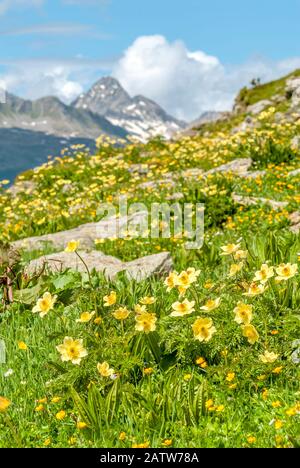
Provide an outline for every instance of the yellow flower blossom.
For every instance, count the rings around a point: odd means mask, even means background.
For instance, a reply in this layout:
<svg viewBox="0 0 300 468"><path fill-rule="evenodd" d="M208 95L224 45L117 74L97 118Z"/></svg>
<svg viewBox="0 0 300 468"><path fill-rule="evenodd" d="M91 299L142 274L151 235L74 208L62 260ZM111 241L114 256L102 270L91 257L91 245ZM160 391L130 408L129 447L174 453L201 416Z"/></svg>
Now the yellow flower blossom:
<svg viewBox="0 0 300 468"><path fill-rule="evenodd" d="M155 303L156 301L157 300L153 297L146 296L142 298L139 302L144 305L150 305Z"/></svg>
<svg viewBox="0 0 300 468"><path fill-rule="evenodd" d="M246 293L243 293L244 296L253 297L264 293L266 289L266 288L263 284L251 283Z"/></svg>
<svg viewBox="0 0 300 468"><path fill-rule="evenodd" d="M43 297L39 299L38 300L36 305L32 310L33 313L39 313L40 317L42 318L46 316L50 310L52 310L57 299L57 296L52 296L49 292L45 292L47 293L44 293Z"/></svg>
<svg viewBox="0 0 300 468"><path fill-rule="evenodd" d="M211 318L204 318L198 317L192 326L193 331L195 339L200 341L201 342L207 342L212 338L213 334L217 331L215 327L213 326L213 322Z"/></svg>
<svg viewBox="0 0 300 468"><path fill-rule="evenodd" d="M277 282L286 281L294 277L297 273L298 269L298 265L296 264L286 263L288 264L282 264L278 267L276 269L277 276L276 279Z"/></svg>
<svg viewBox="0 0 300 468"><path fill-rule="evenodd" d="M126 307L122 308L122 307L112 313L113 316L118 320L123 320L127 319L130 313Z"/></svg>
<svg viewBox="0 0 300 468"><path fill-rule="evenodd" d="M85 312L81 313L80 318L76 320L76 322L81 323L86 323L90 321L93 317L95 314L94 310L93 312Z"/></svg>
<svg viewBox="0 0 300 468"><path fill-rule="evenodd" d="M218 308L220 304L221 300L221 298L216 298L218 299L209 299L204 305L199 308L202 310L207 311L209 312L214 310Z"/></svg>
<svg viewBox="0 0 300 468"><path fill-rule="evenodd" d="M259 355L259 359L264 363L272 363L276 361L278 359L279 355L274 353L275 352L270 352L266 350L264 354Z"/></svg>
<svg viewBox="0 0 300 468"><path fill-rule="evenodd" d="M82 421L78 421L76 425L77 429L82 430L86 428L87 428L87 424L86 423Z"/></svg>
<svg viewBox="0 0 300 468"><path fill-rule="evenodd" d="M250 325L246 325L242 326L243 334L243 336L247 338L248 342L251 344L255 344L255 342L257 342L259 338L259 335L257 331L253 325L249 324Z"/></svg>
<svg viewBox="0 0 300 468"><path fill-rule="evenodd" d="M270 267L266 264L263 264L260 270L256 272L254 277L253 282L260 282L261 284L265 284L268 280L274 276L274 267Z"/></svg>
<svg viewBox="0 0 300 468"><path fill-rule="evenodd" d="M136 315L135 319L136 323L135 328L138 332L139 331L143 332L147 334L156 330L156 324L157 318L155 314L147 312L143 312L143 313Z"/></svg>
<svg viewBox="0 0 300 468"><path fill-rule="evenodd" d="M28 347L24 341L19 341L18 344L18 348L21 350L27 350L28 348Z"/></svg>
<svg viewBox="0 0 300 468"><path fill-rule="evenodd" d="M229 277L233 277L234 276L241 271L242 267L243 267L243 263L238 263L240 264L233 264L230 266Z"/></svg>
<svg viewBox="0 0 300 468"><path fill-rule="evenodd" d="M104 307L109 307L115 304L117 299L117 297L116 292L112 291L109 295L105 296L104 297L103 299L104 303Z"/></svg>
<svg viewBox="0 0 300 468"><path fill-rule="evenodd" d="M83 340L81 339L74 340L72 337L65 337L64 342L60 345L56 346L56 350L57 349L61 355L61 360L65 362L70 361L74 364L79 365L82 359L87 356L87 352L83 346Z"/></svg>
<svg viewBox="0 0 300 468"><path fill-rule="evenodd" d="M240 249L240 244L229 244L221 247L222 252L221 255L226 256L234 254Z"/></svg>
<svg viewBox="0 0 300 468"><path fill-rule="evenodd" d="M114 369L110 368L109 364L106 362L102 362L104 363L98 363L97 365L97 369L101 376L104 377L111 377L114 373Z"/></svg>
<svg viewBox="0 0 300 468"><path fill-rule="evenodd" d="M122 431L121 433L120 431L119 438L120 441L125 441L127 436L126 437L126 433Z"/></svg>
<svg viewBox="0 0 300 468"><path fill-rule="evenodd" d="M253 316L253 306L240 302L238 302L237 306L234 308L235 318L234 320L239 324L249 325L251 323Z"/></svg>
<svg viewBox="0 0 300 468"><path fill-rule="evenodd" d="M177 272L171 272L167 278L165 279L164 283L167 287L167 291L169 292L174 288L177 286L178 282L178 276Z"/></svg>
<svg viewBox="0 0 300 468"><path fill-rule="evenodd" d="M79 249L80 242L75 240L71 240L70 243L69 241L65 250L65 252L70 253L72 253Z"/></svg>
<svg viewBox="0 0 300 468"><path fill-rule="evenodd" d="M173 313L169 314L173 317L180 317L191 314L194 312L195 301L189 301L186 299L182 302L176 302L172 304Z"/></svg>
<svg viewBox="0 0 300 468"><path fill-rule="evenodd" d="M0 413L3 412L3 413L6 412L6 411L9 407L11 405L11 401L8 399L4 397L0 396Z"/></svg>
<svg viewBox="0 0 300 468"><path fill-rule="evenodd" d="M243 250L237 250L234 254L234 259L237 260L242 260L247 258L248 254L248 252Z"/></svg>
<svg viewBox="0 0 300 468"><path fill-rule="evenodd" d="M66 412L63 410L59 411L56 415L56 419L61 421L61 420L65 419L66 415Z"/></svg>

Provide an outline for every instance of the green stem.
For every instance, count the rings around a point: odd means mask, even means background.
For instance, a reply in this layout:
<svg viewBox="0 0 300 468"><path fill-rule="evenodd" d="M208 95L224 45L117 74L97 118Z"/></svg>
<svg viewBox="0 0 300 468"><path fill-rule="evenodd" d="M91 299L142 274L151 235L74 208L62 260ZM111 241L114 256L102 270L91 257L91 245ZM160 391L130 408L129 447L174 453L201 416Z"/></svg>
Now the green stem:
<svg viewBox="0 0 300 468"><path fill-rule="evenodd" d="M90 273L89 269L86 263L79 253L76 250L75 253L81 261L85 267L88 275L89 281L91 288L92 288L91 276Z"/></svg>

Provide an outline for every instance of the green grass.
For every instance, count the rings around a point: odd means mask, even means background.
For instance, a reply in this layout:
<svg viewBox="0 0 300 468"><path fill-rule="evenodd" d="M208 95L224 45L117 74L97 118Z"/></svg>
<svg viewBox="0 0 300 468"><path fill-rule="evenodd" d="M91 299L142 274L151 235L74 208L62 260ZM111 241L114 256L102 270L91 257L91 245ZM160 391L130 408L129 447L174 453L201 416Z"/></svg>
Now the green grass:
<svg viewBox="0 0 300 468"><path fill-rule="evenodd" d="M299 274L300 236L291 233L289 215L299 210L300 180L288 174L300 166L300 152L291 147L292 138L300 132L300 121L275 123L274 112L268 111L255 119L256 128L234 134L230 131L244 119L244 115L201 127L198 135L168 143L158 138L144 145L136 143L120 148L100 140L96 154L88 155L80 148L74 148L35 171L24 174L18 180L32 180L35 184L31 191L21 191L14 198L0 186L0 217L1 241L9 241L59 231L99 220L98 207L101 202L118 203L119 195L126 195L129 204L139 202L149 208L152 203L166 201L171 193L181 192L181 203L205 203L205 239L201 250L186 250L185 239L137 238L107 239L94 248L126 261L168 250L178 274L192 268L201 271L185 292L177 286L168 291L163 277L154 277L139 283L129 280L121 273L113 282L94 272L82 274L68 271L55 275L27 276L23 269L31 259L60 250L57 245L47 245L42 249L21 252L20 261L9 263L0 244L0 338L6 345L6 362L0 364L0 396L11 403L6 410L0 398L0 447L130 447L139 445L162 448L168 439L174 447L299 447L299 342ZM206 171L238 158L253 158L252 170L265 170L256 180L229 174L189 177L184 171L195 168ZM87 354L78 365L63 361L57 348L66 338L81 339ZM286 208L277 211L262 203L247 208L233 202L232 193L287 202ZM136 307L145 296L154 297L154 302L146 306L155 329L146 334L137 327L139 314ZM234 310L240 301L252 307L252 342L236 319ZM284 87L283 80L249 90L250 102L270 97ZM260 294L253 296L244 295L262 267L270 274ZM32 310L47 291L58 298L44 318ZM194 332L198 317L211 319L209 340L200 342ZM171 316L174 304L185 298L194 303L192 313L179 317ZM280 264L298 265L287 281L276 281ZM222 247L237 243L245 254L222 256ZM9 304L5 283L8 274L13 284L14 302ZM112 314L121 307L126 307L130 313L123 323ZM112 378L100 374L98 363L107 362ZM104 298L114 290L117 302L106 308ZM142 163L147 170L142 174L132 172L132 164ZM94 313L88 323L77 322L83 312ZM209 299L221 302L212 310L202 309ZM265 351L275 353L274 362L262 362ZM146 190L139 184L151 181L154 185ZM161 183L164 177L171 179L173 183ZM232 265L238 265L236 274L232 273Z"/></svg>

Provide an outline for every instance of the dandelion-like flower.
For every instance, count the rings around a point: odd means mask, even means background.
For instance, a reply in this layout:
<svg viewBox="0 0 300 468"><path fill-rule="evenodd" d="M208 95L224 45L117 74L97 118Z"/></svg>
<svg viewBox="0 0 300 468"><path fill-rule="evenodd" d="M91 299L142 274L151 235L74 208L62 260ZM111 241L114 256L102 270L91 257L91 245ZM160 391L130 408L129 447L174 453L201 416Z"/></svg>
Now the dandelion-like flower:
<svg viewBox="0 0 300 468"><path fill-rule="evenodd" d="M200 341L201 342L207 342L212 338L213 334L217 331L215 327L213 326L213 322L211 318L203 318L199 317L197 319L192 326L193 331L195 339Z"/></svg>
<svg viewBox="0 0 300 468"><path fill-rule="evenodd" d="M71 361L74 365L79 365L82 359L89 354L83 346L83 340L81 339L74 340L72 337L65 337L63 343L55 348L61 353L61 361Z"/></svg>
<svg viewBox="0 0 300 468"><path fill-rule="evenodd" d="M45 293L44 293L43 297L39 299L38 300L36 305L32 310L33 313L39 313L40 317L42 318L46 316L50 310L52 310L57 299L57 296L52 296L51 293L47 292Z"/></svg>
<svg viewBox="0 0 300 468"><path fill-rule="evenodd" d="M173 317L180 317L191 314L194 312L195 301L189 301L186 299L182 302L176 302L172 304L173 313L169 314Z"/></svg>

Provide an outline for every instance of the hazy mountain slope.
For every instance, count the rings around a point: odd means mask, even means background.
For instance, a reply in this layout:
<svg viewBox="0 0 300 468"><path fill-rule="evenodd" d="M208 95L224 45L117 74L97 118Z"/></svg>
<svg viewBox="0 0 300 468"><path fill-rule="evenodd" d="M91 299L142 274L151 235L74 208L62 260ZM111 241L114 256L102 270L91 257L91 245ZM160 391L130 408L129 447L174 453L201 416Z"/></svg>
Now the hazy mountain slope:
<svg viewBox="0 0 300 468"><path fill-rule="evenodd" d="M106 119L89 111L84 111L65 104L55 97L47 97L39 99L35 101L24 100L11 94L7 94L7 99L5 104L0 104L0 127L5 128L20 128L37 131L60 136L67 137L97 138L102 133L117 137L125 137L127 132L123 129L113 125Z"/></svg>
<svg viewBox="0 0 300 468"><path fill-rule="evenodd" d="M84 144L93 150L95 146L94 140L86 138L72 138L65 140L54 135L48 135L42 132L27 130L18 128L0 129L0 180L5 179L13 180L19 173L40 165L46 162L49 155L59 156L61 149L70 145L80 144Z"/></svg>

